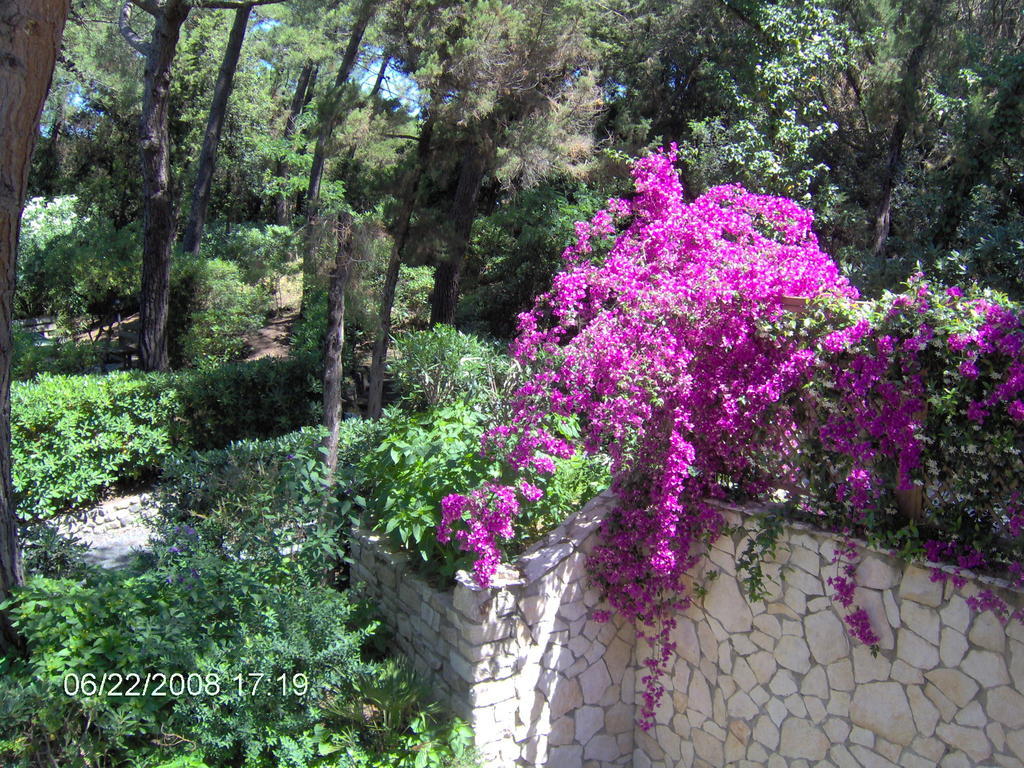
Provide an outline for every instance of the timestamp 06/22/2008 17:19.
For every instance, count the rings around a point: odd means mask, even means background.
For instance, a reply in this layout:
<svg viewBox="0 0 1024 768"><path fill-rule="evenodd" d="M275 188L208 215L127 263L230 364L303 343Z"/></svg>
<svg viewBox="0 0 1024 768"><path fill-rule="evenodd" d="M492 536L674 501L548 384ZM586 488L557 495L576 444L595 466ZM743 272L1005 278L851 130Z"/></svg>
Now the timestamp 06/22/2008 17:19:
<svg viewBox="0 0 1024 768"><path fill-rule="evenodd" d="M217 673L148 672L144 673L103 672L99 673L67 673L62 678L63 694L72 697L175 697L210 697L233 693L239 696L261 696L272 695L301 697L309 693L309 681L304 673L282 673L277 675L253 672L228 676Z"/></svg>

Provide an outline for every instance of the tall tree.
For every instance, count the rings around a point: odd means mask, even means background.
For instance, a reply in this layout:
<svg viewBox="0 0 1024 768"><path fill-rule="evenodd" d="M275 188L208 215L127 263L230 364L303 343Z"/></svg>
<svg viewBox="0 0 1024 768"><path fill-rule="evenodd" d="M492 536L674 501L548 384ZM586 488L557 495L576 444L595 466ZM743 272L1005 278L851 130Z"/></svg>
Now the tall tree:
<svg viewBox="0 0 1024 768"><path fill-rule="evenodd" d="M343 350L344 346L345 294L350 280L353 260L353 217L346 211L339 215L335 228L337 251L334 267L330 279L328 294L328 306L323 385L324 425L327 431L325 446L327 450L325 460L329 474L333 476L337 467L339 432L342 416Z"/></svg>
<svg viewBox="0 0 1024 768"><path fill-rule="evenodd" d="M196 177L193 187L189 217L183 240L183 252L194 255L198 254L205 225L217 151L242 47L253 5L247 4L237 8L215 85L206 129L197 167Z"/></svg>
<svg viewBox="0 0 1024 768"><path fill-rule="evenodd" d="M16 273L16 254L32 152L38 133L39 120L50 84L69 7L69 0L4 0L0 14L0 602L10 596L12 590L23 582L24 577L18 540L11 474L10 376L12 342L12 312ZM19 650L22 644L7 616L0 611L0 655Z"/></svg>
<svg viewBox="0 0 1024 768"><path fill-rule="evenodd" d="M321 187L331 142L341 116L341 109L343 90L351 75L367 28L377 10L378 4L372 0L362 0L356 11L346 48L337 72L332 91L326 95L319 124L306 197L307 225L303 263L303 307L307 300L311 281L316 273L315 256L321 209Z"/></svg>
<svg viewBox="0 0 1024 768"><path fill-rule="evenodd" d="M182 26L193 8L218 9L233 9L276 2L281 0L198 0L126 0L121 9L119 27L126 41L145 58L143 104L139 127L139 136L143 186L143 258L140 309L141 322L140 349L143 368L147 370L165 370L168 366L167 326L170 285L171 258L177 226L177 214L171 176L169 125L169 101L172 69ZM131 27L131 13L136 6L153 17L153 26L149 41L143 40Z"/></svg>

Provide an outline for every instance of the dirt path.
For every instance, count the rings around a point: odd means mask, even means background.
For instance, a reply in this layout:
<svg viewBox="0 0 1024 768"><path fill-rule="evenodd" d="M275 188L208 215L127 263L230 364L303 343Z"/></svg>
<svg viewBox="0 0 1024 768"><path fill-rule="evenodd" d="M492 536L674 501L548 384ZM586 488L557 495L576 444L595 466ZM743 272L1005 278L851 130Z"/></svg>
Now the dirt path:
<svg viewBox="0 0 1024 768"><path fill-rule="evenodd" d="M249 353L244 359L249 361L267 357L274 357L283 358L289 356L288 338L299 313L297 308L286 307L269 321L267 325L246 337L246 343L249 349Z"/></svg>

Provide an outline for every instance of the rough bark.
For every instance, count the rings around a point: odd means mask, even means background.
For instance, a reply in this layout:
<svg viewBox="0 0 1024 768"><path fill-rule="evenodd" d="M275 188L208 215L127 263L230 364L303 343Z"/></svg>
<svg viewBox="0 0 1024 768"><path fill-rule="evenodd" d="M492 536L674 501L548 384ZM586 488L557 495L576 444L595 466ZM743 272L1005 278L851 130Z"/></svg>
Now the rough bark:
<svg viewBox="0 0 1024 768"><path fill-rule="evenodd" d="M451 227L446 255L435 268L434 287L431 299L431 324L453 324L459 293L459 286L462 268L469 249L471 232L486 168L485 156L476 142L470 142L467 146L460 165L459 175L451 210Z"/></svg>
<svg viewBox="0 0 1024 768"><path fill-rule="evenodd" d="M345 293L350 279L352 263L352 216L346 213L341 215L335 229L337 241L337 251L334 269L331 275L328 294L328 309L323 386L324 424L328 433L325 439L326 454L325 459L329 475L333 476L337 466L339 431L342 415L343 355L344 341Z"/></svg>
<svg viewBox="0 0 1024 768"><path fill-rule="evenodd" d="M207 215L210 191L215 168L217 151L243 43L253 6L245 5L236 9L234 19L216 81L203 143L199 158L196 177L192 193L190 213L183 241L183 251L193 255L198 254Z"/></svg>
<svg viewBox="0 0 1024 768"><path fill-rule="evenodd" d="M416 162L407 175L402 196L402 202L396 218L393 244L386 272L381 298L377 334L373 348L368 388L367 417L376 419L380 417L383 404L383 383L391 329L391 318L403 251L408 236L420 181L428 163L433 130L433 121L428 115L418 139Z"/></svg>
<svg viewBox="0 0 1024 768"><path fill-rule="evenodd" d="M8 597L13 589L23 583L24 576L20 552L11 478L10 371L12 344L12 316L16 269L16 252L32 152L38 132L38 124L49 87L69 7L69 0L3 0L0 10L0 603ZM21 651L24 645L4 613L0 612L0 655Z"/></svg>
<svg viewBox="0 0 1024 768"><path fill-rule="evenodd" d="M316 270L315 257L318 240L318 229L320 225L320 190L325 169L328 149L340 117L339 110L335 102L352 72L364 34L377 9L376 3L371 0L364 0L357 13L345 52L337 74L326 111L321 117L306 196L307 226L303 262L303 305L307 300L311 282L315 279Z"/></svg>
<svg viewBox="0 0 1024 768"><path fill-rule="evenodd" d="M143 105L139 131L143 189L143 255L140 309L141 320L140 351L143 369L151 371L168 369L168 356L166 330L168 314L171 258L177 223L171 181L168 118L171 72L181 28L191 8L181 0L167 0L155 15L151 38L145 50Z"/></svg>
<svg viewBox="0 0 1024 768"><path fill-rule="evenodd" d="M933 0L931 7L924 13L917 43L906 60L900 87L900 100L895 121L888 145L887 158L882 177L879 203L873 220L872 257L881 258L885 253L885 248L891 229L892 199L894 190L902 169L904 141L916 108L921 77L921 67L936 27L941 21L941 14L947 0Z"/></svg>

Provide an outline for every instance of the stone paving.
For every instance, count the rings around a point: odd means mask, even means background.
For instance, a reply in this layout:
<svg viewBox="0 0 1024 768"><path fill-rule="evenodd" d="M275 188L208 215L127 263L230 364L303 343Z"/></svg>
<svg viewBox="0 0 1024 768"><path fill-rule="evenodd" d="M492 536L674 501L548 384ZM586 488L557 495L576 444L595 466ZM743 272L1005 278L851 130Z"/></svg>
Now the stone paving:
<svg viewBox="0 0 1024 768"><path fill-rule="evenodd" d="M73 535L90 547L86 561L110 569L123 567L130 562L136 551L148 548L152 531L145 521L144 514L151 504L151 494L145 493L109 500L70 521L61 524L58 529L61 533Z"/></svg>

